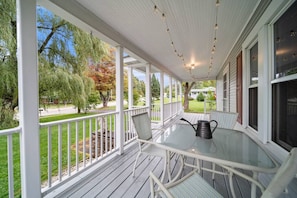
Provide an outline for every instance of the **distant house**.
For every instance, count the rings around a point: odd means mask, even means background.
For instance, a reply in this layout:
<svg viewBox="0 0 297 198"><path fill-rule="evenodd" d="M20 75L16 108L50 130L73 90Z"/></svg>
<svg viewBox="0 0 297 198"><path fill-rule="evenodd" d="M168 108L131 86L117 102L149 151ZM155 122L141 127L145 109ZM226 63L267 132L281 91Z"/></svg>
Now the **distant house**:
<svg viewBox="0 0 297 198"><path fill-rule="evenodd" d="M208 92L212 92L214 93L216 92L216 88L212 87L205 87L207 88L197 89L191 89L190 94L189 92L189 97L190 97L194 99L196 99L199 94L200 93L201 93L205 96L207 96Z"/></svg>

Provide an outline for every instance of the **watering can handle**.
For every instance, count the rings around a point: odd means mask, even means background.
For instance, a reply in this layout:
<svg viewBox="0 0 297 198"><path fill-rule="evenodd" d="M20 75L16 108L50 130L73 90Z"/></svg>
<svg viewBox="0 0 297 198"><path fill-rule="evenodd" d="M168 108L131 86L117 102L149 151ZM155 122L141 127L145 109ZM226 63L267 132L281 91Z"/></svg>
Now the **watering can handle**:
<svg viewBox="0 0 297 198"><path fill-rule="evenodd" d="M217 123L216 124L214 128L211 132L213 133L217 127L218 126L218 122L215 120L211 120L210 123L213 122Z"/></svg>

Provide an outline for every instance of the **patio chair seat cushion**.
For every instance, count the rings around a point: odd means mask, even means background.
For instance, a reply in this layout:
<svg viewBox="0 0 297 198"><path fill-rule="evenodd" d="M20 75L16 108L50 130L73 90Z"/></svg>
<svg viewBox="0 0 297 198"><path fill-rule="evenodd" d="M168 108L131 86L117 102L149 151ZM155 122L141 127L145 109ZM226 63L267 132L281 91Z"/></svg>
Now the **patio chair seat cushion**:
<svg viewBox="0 0 297 198"><path fill-rule="evenodd" d="M191 198L203 197L212 198L220 198L224 197L221 195L202 178L199 174L195 172L189 177L178 184L168 189L169 192L176 198L186 198L184 197ZM160 195L163 197L167 197L161 192Z"/></svg>
<svg viewBox="0 0 297 198"><path fill-rule="evenodd" d="M156 156L163 157L165 158L166 156L166 150L162 149L160 149L160 148L156 146L151 144L149 144L145 145L142 149L142 153L147 153L147 154Z"/></svg>

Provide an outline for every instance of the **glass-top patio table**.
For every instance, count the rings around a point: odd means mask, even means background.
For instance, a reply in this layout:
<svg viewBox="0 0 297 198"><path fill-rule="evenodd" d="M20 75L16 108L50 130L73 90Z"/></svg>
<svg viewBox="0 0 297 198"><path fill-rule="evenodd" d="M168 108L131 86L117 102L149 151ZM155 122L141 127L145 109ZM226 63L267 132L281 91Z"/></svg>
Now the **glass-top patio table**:
<svg viewBox="0 0 297 198"><path fill-rule="evenodd" d="M247 135L240 131L229 129L217 128L212 135L213 139L203 139L195 135L195 132L191 126L187 124L174 124L161 134L156 140L157 145L169 151L177 153L182 155L191 157L212 162L216 164L223 165L223 167L231 168L233 169L238 168L253 171L253 178L246 176L245 179L254 179L257 183L258 174L259 172L270 173L275 173L279 167L276 161L258 144ZM252 197L256 195L256 186L253 181L252 190ZM232 193L234 197L234 190L232 184ZM232 183L232 177L229 181Z"/></svg>

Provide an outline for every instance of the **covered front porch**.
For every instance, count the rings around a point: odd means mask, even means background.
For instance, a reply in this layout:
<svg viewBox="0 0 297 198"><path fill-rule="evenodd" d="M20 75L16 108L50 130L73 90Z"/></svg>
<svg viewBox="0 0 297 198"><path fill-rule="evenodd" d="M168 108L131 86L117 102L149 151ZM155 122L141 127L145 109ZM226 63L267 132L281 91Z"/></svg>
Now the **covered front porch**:
<svg viewBox="0 0 297 198"><path fill-rule="evenodd" d="M1 130L0 135L6 139L7 147L7 190L3 197L13 197L17 194L24 197L149 197L148 171L152 170L160 177L162 170L161 159L154 158L150 160L143 158L137 168L135 178L131 177L132 168L137 152L136 135L131 122L131 115L143 112L148 112L155 126L164 129L182 116L186 116L193 122L199 119L208 119L207 114L185 114L182 105L183 82L211 79L217 79L216 95L217 99L217 110L240 113L236 128L245 132L265 148L281 163L290 148L294 146L296 139L295 131L289 126L294 126L297 113L295 87L297 76L295 69L274 71L273 64L279 53L273 53L273 44L282 40L273 41L273 26L280 17L296 0L280 1L261 0L228 2L229 1L206 3L202 1L189 1L184 8L182 1L146 1L142 3L132 0L128 3L113 1L82 1L70 0L66 1L52 0L17 0L18 79L19 111L20 124L16 128ZM41 4L60 16L95 36L113 45L115 49L116 64L116 110L110 113L93 115L86 117L47 123L39 123L38 62L36 47L36 4ZM133 107L132 77L133 69L137 69L145 73L145 97L146 105L142 107ZM226 178L217 175L213 182L209 175L202 172L202 177L226 197L231 197L230 188ZM151 76L154 72L160 74L160 106L151 104ZM237 197L250 197L250 185L247 181L234 177ZM123 75L125 66L128 66L129 83L128 109L124 110ZM164 75L169 78L169 103L164 104ZM296 179L289 185L289 193L283 197L296 197L297 184ZM138 60L137 64L128 65L123 57L126 53ZM265 184L269 183L271 175L260 175L260 180ZM111 19L109 9L122 14ZM20 165L16 166L15 152L20 154ZM251 65L252 59L260 65L254 71ZM169 23L163 18L171 13L173 20ZM180 165L174 156L171 161L173 167ZM296 52L291 52L290 59L294 64ZM211 17L203 17L195 14L207 14L211 12ZM289 36L295 38L297 32L293 29ZM232 11L237 11L234 15L221 15ZM199 36L204 26L208 31ZM256 56L251 56L255 45ZM185 30L192 27L196 28L190 32ZM293 94L283 94L284 89ZM123 21L121 16L130 16ZM135 24L128 22L136 18ZM47 154L41 156L41 149ZM182 17L174 17L177 12ZM198 19L202 19L201 23L196 23ZM14 142L20 142L16 148ZM153 33L153 40L148 36ZM283 104L289 109L281 108ZM179 29L183 24L187 27ZM191 170L185 169L183 174ZM232 23L235 18L240 20ZM215 30L212 24L215 20ZM173 168L172 175L177 170Z"/></svg>
<svg viewBox="0 0 297 198"><path fill-rule="evenodd" d="M125 146L123 155L111 155L109 160L104 160L83 173L76 176L53 190L44 193L44 197L68 197L72 198L81 197L128 197L126 198L135 197L150 197L150 193L149 172L151 171L160 178L161 178L163 170L163 165L164 161L158 157L149 157L145 155L140 158L136 170L135 177L132 177L132 171L136 156L139 150L138 145L134 142L126 146ZM213 181L210 173L206 171L201 171L200 175L224 197L232 197L228 176L216 175ZM243 197L251 197L251 184L247 181L240 177L234 175L233 181L236 197L240 198ZM207 114L203 114L185 113L181 116L194 123L198 120L207 120L210 116ZM171 174L175 176L181 164L176 155L171 158ZM177 115L162 126L159 124L152 124L153 128L165 129L169 125L180 122L180 115ZM280 197L296 197L297 193L296 189L297 185L296 179L288 188L288 194L284 194ZM267 185L273 176L272 174L260 174L259 177L261 182ZM211 168L211 164L208 162L201 161L201 167ZM181 176L186 174L193 169L189 167L185 167L182 172ZM195 163L193 158L187 158L187 163L195 165ZM261 196L259 189L257 189L257 197ZM243 171L247 174L252 174L247 171ZM216 170L222 170L219 166ZM237 125L236 129L240 129ZM157 135L158 131L153 135ZM168 179L166 175L165 181Z"/></svg>

